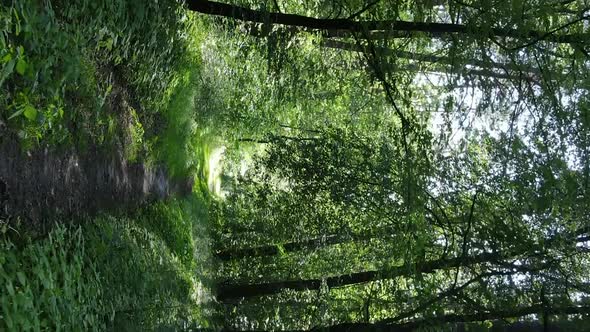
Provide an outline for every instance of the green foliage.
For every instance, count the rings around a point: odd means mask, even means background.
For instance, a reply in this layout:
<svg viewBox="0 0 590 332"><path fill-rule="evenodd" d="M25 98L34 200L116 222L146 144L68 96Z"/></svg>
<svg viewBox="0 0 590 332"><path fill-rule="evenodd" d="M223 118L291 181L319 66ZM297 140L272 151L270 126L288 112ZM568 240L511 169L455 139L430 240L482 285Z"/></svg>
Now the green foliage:
<svg viewBox="0 0 590 332"><path fill-rule="evenodd" d="M192 224L197 218L190 207L188 202L177 199L167 202L159 202L149 206L140 211L138 220L141 220L142 226L151 233L159 237L165 243L167 247L185 266L187 270L194 268L194 262L193 258L194 248L192 233Z"/></svg>
<svg viewBox="0 0 590 332"><path fill-rule="evenodd" d="M65 2L9 1L0 8L0 123L19 135L24 147L97 144L107 148L120 138L126 159L136 161L147 158L154 162L165 162L173 176L186 177L204 168L207 148L203 146L205 128L197 128L195 117L197 107L207 107L194 102L200 98L200 72L199 47L202 34L195 18L183 10L182 1L168 0L156 2L132 1L87 1ZM2 284L8 286L2 293L2 316L0 330L26 330L28 324L51 330L104 329L143 330L198 322L200 313L196 300L194 224L206 216L202 200L192 197L189 202L177 200L145 207L131 218L102 216L76 230L61 227L51 233L48 240L16 246L8 240L2 243Z"/></svg>
<svg viewBox="0 0 590 332"><path fill-rule="evenodd" d="M194 63L194 67L187 66L187 68L173 83L167 98L169 102L164 115L167 123L161 135L156 141L157 153L157 158L166 162L166 163L173 176L185 176L190 173L194 173L199 163L195 156L200 155L198 150L201 145L201 141L199 135L195 116L197 107L203 107L195 104L199 89L198 64Z"/></svg>
<svg viewBox="0 0 590 332"><path fill-rule="evenodd" d="M0 79L0 90L3 96L0 100L2 115L13 126L20 129L19 134L27 146L31 146L44 136L48 136L51 143L58 144L67 139L67 130L62 118L74 112L66 112L65 95L79 89L78 96L92 95L92 87L85 86L80 82L94 79L80 69L84 67L78 37L65 29L60 28L54 12L50 7L41 6L37 1L17 1L0 9L1 28L0 41L0 53L2 72Z"/></svg>
<svg viewBox="0 0 590 332"><path fill-rule="evenodd" d="M95 221L94 225L86 228L87 246L88 255L96 262L104 289L104 299L108 304L108 325L115 329L136 330L150 329L160 324L171 324L181 320L188 320L199 313L191 297L193 289L193 280L190 271L166 245L164 241L141 226L141 219L133 220L123 218L103 217ZM191 229L185 229L186 233Z"/></svg>
<svg viewBox="0 0 590 332"><path fill-rule="evenodd" d="M530 317L501 317L508 312L529 309L536 315L542 305L588 311L580 296L587 293L588 257L588 56L587 5L580 0L558 3L511 1L418 1L378 2L347 1L303 2L233 1L252 9L325 18L351 18L361 21L387 21L370 32L323 29L291 25L246 22L250 17L228 18L213 27L211 37L203 43L203 73L220 92L221 112L215 114L226 139L240 144L228 145L228 194L212 208L219 262L220 293L236 295L225 304L226 324L237 329L307 329L340 324L371 322L376 330L388 324L415 324L423 330L452 330L457 326L443 322L485 313L516 324ZM411 33L390 22L398 19L418 23L425 28ZM576 41L564 43L558 39L566 35ZM254 150L253 162L243 161ZM239 252L231 260L222 254ZM449 32L462 24L466 30ZM434 28L447 25L448 32Z"/></svg>
<svg viewBox="0 0 590 332"><path fill-rule="evenodd" d="M92 330L102 330L105 326L102 318L107 307L104 296L103 284L95 265L85 250L86 240L80 228L68 229L60 225L49 234L47 238L36 242L29 241L21 246L17 246L3 236L0 243L0 281L2 288L0 295L0 330L6 331L61 330L69 331Z"/></svg>
<svg viewBox="0 0 590 332"><path fill-rule="evenodd" d="M152 136L161 125L156 114L165 112L167 105L165 96L178 85L170 82L182 80L186 70L182 66L199 44L193 18L184 13L181 1L168 0L157 2L129 1L87 1L65 2L14 1L0 7L0 95L1 118L17 132L25 147L32 148L39 144L56 145L69 144L106 143L113 137L114 125L117 132L130 131L133 146L126 152L131 159L136 159L142 145L148 144L141 129ZM143 108L129 129L124 121L113 122L111 114L121 112L117 109L125 106L111 103L109 95L123 92L140 101ZM191 130L171 125L178 130Z"/></svg>
<svg viewBox="0 0 590 332"><path fill-rule="evenodd" d="M0 293L0 329L10 331L45 330L152 330L161 326L179 328L188 324L205 327L208 323L199 306L201 285L195 272L206 270L196 260L194 229L193 223L199 223L206 213L202 211L204 202L195 196L186 200L176 200L166 203L162 202L147 207L131 218L104 215L87 222L81 227L57 226L45 239L16 245L6 237L2 238L0 256L0 279L3 289Z"/></svg>
<svg viewBox="0 0 590 332"><path fill-rule="evenodd" d="M144 129L141 122L139 120L136 110L131 108L128 110L130 119L128 129L129 139L127 143L124 148L125 152L124 154L127 160L132 161L138 161L139 155L142 151L144 146Z"/></svg>
<svg viewBox="0 0 590 332"><path fill-rule="evenodd" d="M138 211L132 218L107 216L100 217L84 227L88 257L95 263L103 285L103 300L108 306L108 328L119 330L138 330L153 329L159 326L172 326L176 328L189 324L204 326L208 324L200 308L202 287L195 271L204 271L202 255L196 252L197 241L204 241L195 230L195 224L201 223L204 216L202 199L196 196L187 198L157 203Z"/></svg>
<svg viewBox="0 0 590 332"><path fill-rule="evenodd" d="M206 186L211 148L220 145L217 134L227 141L231 175L225 199L215 200L200 191L187 200L173 199L143 207L131 216L102 216L78 229L57 228L48 239L16 245L4 239L0 281L4 281L1 329L26 329L26 323L73 329L81 319L88 329L147 330L204 325L198 297L200 276L250 292L276 281L279 293L225 304L227 328L306 329L348 322L414 323L425 331L455 328L443 322L484 313L515 323L518 319L504 313L528 308L536 315L542 306L583 308L588 278L588 77L587 6L580 0L548 4L543 1L423 1L372 2L348 0L326 2L266 1L236 1L245 7L324 18L415 21L426 31L414 32L398 30L407 24L381 24L371 32L309 29L245 22L236 19L200 18L185 12L184 1L24 1L7 2L0 10L0 123L19 135L25 147L66 144L119 146L128 161L165 163L172 177L195 177L200 190ZM213 248L197 234L206 233L211 206L217 251L270 247L275 254L263 256L250 249L242 258L220 263L214 276L199 260ZM19 314L27 309L39 314L38 322ZM579 38L565 44L557 39L568 34ZM72 304L57 299L63 292ZM453 31L435 31L447 25Z"/></svg>
<svg viewBox="0 0 590 332"><path fill-rule="evenodd" d="M196 109L208 107L196 101L202 100L199 53L203 33L195 17L185 12L182 1L170 0L156 2L122 1L85 1L67 2L9 1L0 8L0 126L6 124L11 131L18 134L24 147L76 145L83 147L94 144L104 149L120 145L126 160L133 161L164 162L173 176L190 177L197 172L204 177L208 148L205 143L211 141L205 128L196 126ZM48 329L103 329L144 330L158 327L201 326L206 323L197 304L198 281L195 272L208 269L195 263L195 226L207 217L205 197L192 197L185 200L173 200L143 207L131 217L101 216L77 230L61 228L51 233L49 242L31 243L18 248L10 242L3 243L2 259L11 263L4 266L9 287L17 290L2 298L3 303L1 324L36 324L36 320L27 320L37 314ZM70 292L56 303L53 288L44 290L35 279L40 272L55 275L54 282L69 281L55 292ZM66 251L68 256L50 258L51 250ZM34 304L36 309L27 311L19 303L26 300ZM30 251L47 251L39 255L40 263L34 260ZM17 284L23 275L31 290ZM72 236L79 240L75 247L67 240ZM25 326L10 325L8 330L19 330ZM5 319L9 314L15 321Z"/></svg>

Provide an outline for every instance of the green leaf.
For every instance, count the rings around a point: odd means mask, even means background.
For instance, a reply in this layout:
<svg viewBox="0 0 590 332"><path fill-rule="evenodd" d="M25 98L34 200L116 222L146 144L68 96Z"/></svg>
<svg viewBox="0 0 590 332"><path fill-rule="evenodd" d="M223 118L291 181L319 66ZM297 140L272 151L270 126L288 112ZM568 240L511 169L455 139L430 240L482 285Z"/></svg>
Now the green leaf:
<svg viewBox="0 0 590 332"><path fill-rule="evenodd" d="M16 70L18 74L23 75L24 75L27 68L27 64L25 60L23 58L19 58L17 63L16 64Z"/></svg>
<svg viewBox="0 0 590 332"><path fill-rule="evenodd" d="M1 86L5 79L9 77L12 72L14 71L15 63L15 59L11 59L4 67L1 73L0 74L0 86Z"/></svg>
<svg viewBox="0 0 590 332"><path fill-rule="evenodd" d="M15 295L15 291L14 286L13 286L11 281L8 281L7 285L6 283L6 288L8 292L11 296L14 296Z"/></svg>
<svg viewBox="0 0 590 332"><path fill-rule="evenodd" d="M26 283L26 278L24 273L20 271L17 272L17 277L20 283L24 286Z"/></svg>
<svg viewBox="0 0 590 332"><path fill-rule="evenodd" d="M10 62L8 61L12 60L12 54L10 53L6 53L8 54L5 54L2 58L0 62L5 63Z"/></svg>
<svg viewBox="0 0 590 332"><path fill-rule="evenodd" d="M7 120L11 120L13 118L18 116L23 113L24 109L23 107L22 109L20 109L11 115Z"/></svg>
<svg viewBox="0 0 590 332"><path fill-rule="evenodd" d="M112 38L108 38L105 42L104 44L106 49L110 51L112 51L113 45L114 42Z"/></svg>
<svg viewBox="0 0 590 332"><path fill-rule="evenodd" d="M29 119L30 120L35 120L37 116L37 111L33 106L29 105L27 105L26 107L25 105L24 113L25 117Z"/></svg>

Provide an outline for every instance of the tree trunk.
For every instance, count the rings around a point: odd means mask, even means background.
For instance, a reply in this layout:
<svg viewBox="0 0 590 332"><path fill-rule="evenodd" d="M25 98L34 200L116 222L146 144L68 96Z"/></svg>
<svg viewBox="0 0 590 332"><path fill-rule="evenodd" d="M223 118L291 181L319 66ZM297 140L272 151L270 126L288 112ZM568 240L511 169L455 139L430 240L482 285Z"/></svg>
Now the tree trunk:
<svg viewBox="0 0 590 332"><path fill-rule="evenodd" d="M473 256L463 257L446 258L416 263L410 263L385 270L366 271L318 279L291 280L274 282L251 284L236 284L224 283L217 286L217 299L222 302L229 302L228 300L276 294L285 289L300 291L307 290L318 290L324 282L328 288L335 288L363 283L380 280L393 279L402 276L406 277L424 273L430 273L439 270L472 266L476 264L487 263L503 265L515 270L518 268L507 261L520 254L535 253L529 257L543 257L541 249L537 250L532 248L526 251L515 251L503 254L499 253L485 253ZM519 272L532 272L531 268L522 265ZM545 241L546 246L550 245L556 237ZM579 252L584 252L582 248L577 248ZM577 244L581 239L576 239Z"/></svg>
<svg viewBox="0 0 590 332"><path fill-rule="evenodd" d="M274 244L262 245L254 247L226 249L221 249L216 252L215 256L222 261L228 261L234 259L240 259L248 257L258 257L278 255L280 253L290 253L305 250L313 250L333 245L351 242L367 242L374 239L391 239L390 235L397 230L389 226L355 233L346 233L325 235L298 241L287 242L280 244Z"/></svg>
<svg viewBox="0 0 590 332"><path fill-rule="evenodd" d="M375 31L422 32L430 35L451 34L479 35L487 38L496 37L506 37L518 39L530 39L534 42L544 40L557 43L582 43L587 41L590 37L589 33L563 35L533 30L528 31L508 28L495 28L485 29L475 26L470 26L459 24L441 23L414 22L398 20L366 21L356 21L348 19L321 19L293 14L287 14L254 10L240 6L211 1L199 0L185 0L189 10L211 15L221 16L243 21L270 24L279 24L323 31L336 30L343 30L355 33L367 33Z"/></svg>
<svg viewBox="0 0 590 332"><path fill-rule="evenodd" d="M479 263L500 261L502 256L495 254L490 254L486 253L471 257L461 257L446 259L442 259L424 262L420 264L407 264L386 270L378 271L366 271L337 276L330 277L323 279L315 279L295 280L253 284L224 284L218 285L217 292L217 299L222 302L227 300L276 294L285 289L298 290L318 290L324 281L329 288L340 287L373 281L413 275L421 273L430 273L437 270L473 265Z"/></svg>
<svg viewBox="0 0 590 332"><path fill-rule="evenodd" d="M277 245L275 244L263 245L255 247L239 248L223 249L217 250L214 255L218 259L222 261L227 261L241 259L248 257L260 257L277 255L282 252L285 253L290 253L305 250L313 250L333 245L355 241L369 241L373 239L387 238L388 234L395 230L382 228L370 232L358 234L335 234L299 241L288 242ZM581 243L586 241L590 241L590 236L585 236L577 237L590 231L586 228L581 228L575 232L566 236L574 237L576 243ZM556 240L556 237L548 238L546 243L551 244ZM267 141L248 140L253 141L268 143ZM378 234L384 234L381 236Z"/></svg>
<svg viewBox="0 0 590 332"><path fill-rule="evenodd" d="M386 320L374 323L343 323L324 328L323 331L371 331L388 332L415 331L422 326L427 327L440 326L446 324L476 322L481 322L490 320L495 322L506 331L545 331L543 324L539 321L527 322L515 322L506 326L504 320L510 318L517 318L540 313L543 309L541 305L533 305L528 307L516 308L463 315L457 314L450 314L441 316L415 320L404 323L393 323ZM548 314L555 315L567 315L586 314L590 313L590 306L586 305L580 306L573 305L569 306L547 308ZM562 331L557 324L552 324L547 327L547 331Z"/></svg>

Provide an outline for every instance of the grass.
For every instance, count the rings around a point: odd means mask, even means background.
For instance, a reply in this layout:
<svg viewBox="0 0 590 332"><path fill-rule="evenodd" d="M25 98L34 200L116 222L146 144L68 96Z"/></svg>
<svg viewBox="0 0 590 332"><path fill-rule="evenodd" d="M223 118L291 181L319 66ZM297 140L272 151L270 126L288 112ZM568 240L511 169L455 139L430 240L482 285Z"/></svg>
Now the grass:
<svg viewBox="0 0 590 332"><path fill-rule="evenodd" d="M168 105L164 114L167 125L163 131L162 135L158 137L155 143L156 158L165 162L173 176L182 176L195 171L199 162L193 157L198 150L201 142L198 134L198 130L195 113L196 107L195 102L198 89L198 73L193 70L187 70L173 82L174 87L170 92L168 98Z"/></svg>
<svg viewBox="0 0 590 332"><path fill-rule="evenodd" d="M196 177L194 194L184 199L171 199L146 206L129 215L103 215L75 224L68 220L60 220L46 237L37 240L0 218L0 331L57 330L73 331L90 330L117 330L134 331L207 327L211 324L204 300L207 293L205 286L211 278L208 235L208 208L210 199L206 182L209 152L215 144L214 134L197 120L202 113L211 112L209 103L214 101L213 92L201 77L200 47L206 31L199 21L184 9L181 0L143 1L139 0L51 1L20 0L4 2L0 7L0 125L18 137L24 149L100 147L104 151L121 148L128 161L166 165L172 177Z"/></svg>
<svg viewBox="0 0 590 332"><path fill-rule="evenodd" d="M45 239L39 242L30 242L18 249L7 237L0 240L0 282L2 289L0 293L0 330L6 331L53 330L87 330L100 329L105 325L100 316L105 307L101 302L103 288L95 265L88 261L88 257L84 249L84 238L80 229L67 229L59 226Z"/></svg>
<svg viewBox="0 0 590 332"><path fill-rule="evenodd" d="M0 294L0 330L13 331L44 330L123 330L130 331L151 330L163 327L178 329L188 326L208 327L209 323L201 307L202 282L199 277L208 267L202 257L203 253L197 250L205 234L196 232L207 222L206 195L196 194L183 200L174 199L147 207L132 217L102 215L79 226L58 226L43 240L10 240L16 236L6 229L0 242L0 278L2 290Z"/></svg>
<svg viewBox="0 0 590 332"><path fill-rule="evenodd" d="M198 144L197 126L195 121L196 107L207 107L195 103L199 93L200 61L200 44L204 36L204 30L198 20L183 8L183 2L178 0L148 1L133 0L95 1L91 0L42 2L30 0L8 2L0 7L0 122L19 137L24 148L75 146L81 148L93 145L109 148L122 144L126 158L132 161L147 161L167 164L174 175L185 176L195 169L197 163L191 152ZM117 94L126 96L128 100L122 102L115 98Z"/></svg>

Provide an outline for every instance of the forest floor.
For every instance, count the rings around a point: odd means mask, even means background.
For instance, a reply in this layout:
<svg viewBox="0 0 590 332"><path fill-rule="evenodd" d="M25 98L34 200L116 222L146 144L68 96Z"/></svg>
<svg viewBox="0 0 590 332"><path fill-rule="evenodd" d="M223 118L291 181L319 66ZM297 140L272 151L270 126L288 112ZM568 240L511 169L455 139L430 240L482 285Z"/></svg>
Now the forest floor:
<svg viewBox="0 0 590 332"><path fill-rule="evenodd" d="M0 131L0 182L0 217L17 217L33 230L43 233L49 229L44 222L56 216L70 218L93 216L100 211L132 210L147 202L166 198L174 195L185 196L191 193L193 182L192 177L171 177L165 165L147 163L141 159L130 162L126 156L126 146L132 144L129 131L131 118L130 109L142 109L139 102L133 99L130 89L119 79L111 79L116 76L114 70L109 74L113 88L106 101L108 111L117 120L116 127L124 129L115 139L115 143L106 147L95 144L82 148L71 146L59 149L49 147L23 152L16 133L6 129Z"/></svg>
<svg viewBox="0 0 590 332"><path fill-rule="evenodd" d="M202 30L192 18L186 18L182 4L174 1L138 3L141 11L126 2L85 2L50 4L24 1L0 8L0 19L7 25L0 28L0 109L0 331L55 330L173 330L210 327L215 305L210 290L213 285L208 213L210 204L215 198L208 185L217 182L211 179L210 151L216 149L205 126L197 121L199 88L194 82L199 78L200 60L194 57Z"/></svg>
<svg viewBox="0 0 590 332"><path fill-rule="evenodd" d="M142 155L130 161L128 148L132 143L133 120L129 110L145 111L139 102L133 99L131 89L119 81L110 79L113 88L106 101L107 111L117 121L114 125L121 129L109 144L71 145L63 147L50 146L25 150L16 131L0 126L0 250L0 261L7 262L3 267L8 285L24 272L26 285L16 286L16 293L0 299L0 304L14 302L13 296L18 296L41 280L34 273L36 262L26 253L35 248L46 250L68 248L78 233L83 246L74 245L75 256L60 258L70 268L73 260L94 261L81 268L78 282L85 288L84 279L93 277L82 269L98 272L96 281L100 286L88 286L87 292L96 292L96 301L104 302L94 312L99 320L90 324L95 327L104 326L104 313L113 311L106 324L108 329L130 329L169 326L204 326L215 311L210 289L212 285L210 247L207 219L207 201L211 191L218 187L218 152L212 165L206 145L200 148L201 171L194 175L173 176L164 162L155 162ZM31 320L27 316L15 322L3 321L10 313L3 310L0 314L0 327L5 326L10 330L25 328ZM60 261L51 261L50 266L39 267L54 278L58 284L71 277L65 271L63 277L58 273ZM41 287L30 301L41 301L48 290ZM175 271L171 276L164 272L153 275L145 273L158 266L166 271ZM56 320L54 327L68 326L67 322ZM153 251L144 249L146 239ZM82 299L87 302L93 296L85 295ZM117 259L112 259L114 251L119 253ZM23 264L31 266L31 270L23 269ZM51 251L47 256L56 256L60 255ZM190 288L183 290L185 283L191 284ZM138 316L136 310L147 311ZM74 320L71 327L81 322ZM17 312L24 309L15 306Z"/></svg>

